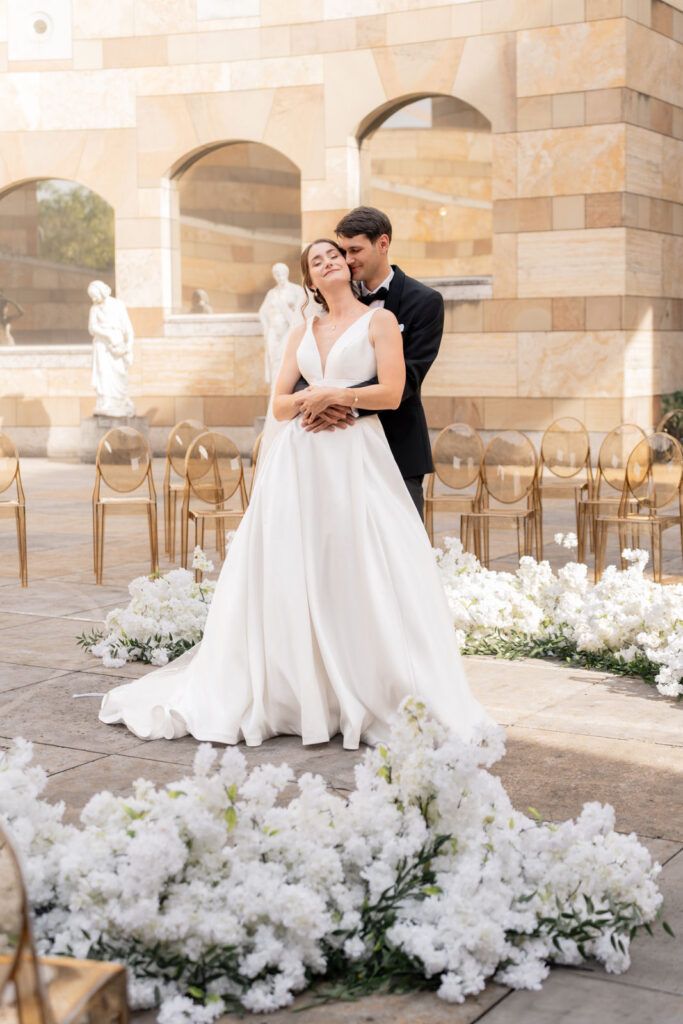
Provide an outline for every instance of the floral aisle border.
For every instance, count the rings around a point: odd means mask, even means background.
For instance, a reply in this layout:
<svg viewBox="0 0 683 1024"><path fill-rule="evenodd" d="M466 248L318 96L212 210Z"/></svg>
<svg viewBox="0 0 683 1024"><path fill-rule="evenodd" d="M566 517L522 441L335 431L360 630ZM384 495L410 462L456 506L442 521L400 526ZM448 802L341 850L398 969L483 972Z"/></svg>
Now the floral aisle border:
<svg viewBox="0 0 683 1024"><path fill-rule="evenodd" d="M524 557L515 573L487 570L453 538L446 538L445 549L434 553L463 652L509 658L527 656L557 658L624 675L638 675L655 686L660 694L671 697L683 696L683 585L657 585L643 576L648 554L640 550L623 552L632 565L624 572L610 565L597 585L589 583L586 564L571 562L555 573L547 562ZM108 614L104 630L81 636L78 641L111 668L135 660L163 666L200 640L215 587L213 580L197 584L192 573L179 568L159 577L140 577L130 584L131 603ZM197 547L193 567L209 573L214 567ZM556 540L571 549L573 535L557 535Z"/></svg>
<svg viewBox="0 0 683 1024"><path fill-rule="evenodd" d="M262 765L247 772L244 756L233 747L219 754L205 743L198 748L192 775L159 789L141 778L128 797L96 793L81 814L81 827L61 823L64 807L41 799L47 774L31 764L31 744L21 740L0 754L0 821L12 833L22 858L40 952L120 961L128 965L131 1003L136 1008L160 1007L160 1024L207 1023L231 1008L261 1012L289 1005L296 993L316 984L318 1000L388 989L432 988L453 1003L481 991L490 977L515 988L539 988L552 963L576 965L593 956L615 973L628 968L630 940L658 916L662 899L655 879L661 870L635 836L615 833L613 809L587 803L578 819L553 825L515 811L499 779L486 770L504 754L502 729L491 726L468 745L428 718L422 704L408 700L400 710L389 745L368 751L356 771L356 788L346 800L328 791L322 777L305 774L297 781L298 794L284 804L283 793L294 777L287 765Z"/></svg>
<svg viewBox="0 0 683 1024"><path fill-rule="evenodd" d="M570 561L555 574L547 561L537 562L532 557L523 557L516 573L491 571L481 566L475 556L464 551L459 540L446 538L446 550L436 552L438 566L463 653L494 655L512 659L524 656L557 658L624 675L639 675L664 696L683 696L683 584L663 585L648 580L644 574L649 554L641 550L625 550L622 555L630 565L625 571L609 565L596 585L589 582L587 565ZM555 540L569 549L575 545L574 535L557 534Z"/></svg>

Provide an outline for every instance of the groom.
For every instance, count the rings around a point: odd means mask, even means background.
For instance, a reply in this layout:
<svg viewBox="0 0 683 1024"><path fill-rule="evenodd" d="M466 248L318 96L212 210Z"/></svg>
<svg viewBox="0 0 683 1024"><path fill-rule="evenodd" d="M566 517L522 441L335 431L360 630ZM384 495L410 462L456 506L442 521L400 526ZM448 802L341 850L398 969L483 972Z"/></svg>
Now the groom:
<svg viewBox="0 0 683 1024"><path fill-rule="evenodd" d="M423 476L433 471L430 440L420 393L422 382L438 353L444 325L444 306L441 294L404 273L400 268L389 263L389 251L392 235L391 222L383 211L362 205L344 216L335 229L339 244L345 249L352 280L360 284L360 300L371 308L385 307L396 315L402 332L406 372L406 382L401 404L396 410L383 410L378 413L393 455L419 513L423 517ZM330 407L317 418L303 424L309 430L343 428L354 423L348 407ZM375 378L356 386L366 386L379 383ZM360 410L359 415L372 414L370 410Z"/></svg>

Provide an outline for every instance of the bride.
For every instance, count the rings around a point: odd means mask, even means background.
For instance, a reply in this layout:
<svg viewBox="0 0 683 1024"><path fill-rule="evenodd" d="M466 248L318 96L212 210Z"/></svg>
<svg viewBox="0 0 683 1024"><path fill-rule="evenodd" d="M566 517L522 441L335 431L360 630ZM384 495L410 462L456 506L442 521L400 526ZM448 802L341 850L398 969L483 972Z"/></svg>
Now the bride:
<svg viewBox="0 0 683 1024"><path fill-rule="evenodd" d="M123 723L141 739L174 738L190 733L199 740L256 745L277 734L300 735L304 744L323 743L341 731L346 749L387 740L391 719L406 696L418 697L441 722L467 740L488 717L469 692L451 618L427 535L392 454L377 415L364 415L340 430L308 431L304 426L330 405L375 411L399 406L406 378L401 335L395 315L384 309L367 309L354 295L344 254L335 242L325 239L310 244L302 255L302 278L328 313L292 330L274 392L273 413L284 424L265 456L250 505L233 540L219 578L201 643L171 664L106 694L99 715L104 723ZM293 393L301 374L310 383L306 390ZM380 383L361 388L353 386L374 376Z"/></svg>

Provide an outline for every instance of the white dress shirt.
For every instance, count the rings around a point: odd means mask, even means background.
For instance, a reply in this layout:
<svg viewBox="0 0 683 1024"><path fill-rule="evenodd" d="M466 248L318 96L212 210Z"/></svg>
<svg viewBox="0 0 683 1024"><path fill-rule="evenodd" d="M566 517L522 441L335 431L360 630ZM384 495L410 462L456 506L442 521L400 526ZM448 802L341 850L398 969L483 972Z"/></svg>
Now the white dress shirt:
<svg viewBox="0 0 683 1024"><path fill-rule="evenodd" d="M394 275L393 267L389 274L374 291L377 291L379 288L384 287L388 289L390 283ZM374 300L368 304L368 309L383 308L385 304L385 299L377 299L379 300ZM361 294L366 295L371 294L362 281L361 284Z"/></svg>

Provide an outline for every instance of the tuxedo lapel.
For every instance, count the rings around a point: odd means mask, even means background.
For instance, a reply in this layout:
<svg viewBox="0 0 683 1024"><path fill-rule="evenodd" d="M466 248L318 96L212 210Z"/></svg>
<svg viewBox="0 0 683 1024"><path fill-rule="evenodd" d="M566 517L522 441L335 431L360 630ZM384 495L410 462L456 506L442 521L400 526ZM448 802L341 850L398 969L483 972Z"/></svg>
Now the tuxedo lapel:
<svg viewBox="0 0 683 1024"><path fill-rule="evenodd" d="M389 285L388 292L383 308L390 310L398 319L398 313L402 296L405 279L405 273L397 266L392 266L394 274Z"/></svg>

